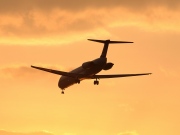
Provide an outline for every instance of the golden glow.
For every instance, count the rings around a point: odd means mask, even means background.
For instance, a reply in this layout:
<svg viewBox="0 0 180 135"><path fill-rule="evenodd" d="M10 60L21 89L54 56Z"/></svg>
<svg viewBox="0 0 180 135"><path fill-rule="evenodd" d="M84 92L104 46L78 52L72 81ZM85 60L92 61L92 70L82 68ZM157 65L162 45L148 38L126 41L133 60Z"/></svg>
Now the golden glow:
<svg viewBox="0 0 180 135"><path fill-rule="evenodd" d="M128 4L125 2L112 6L108 1L106 6L93 6L89 3L84 7L67 7L62 1L62 7L58 9L58 1L53 1L48 5L47 0L41 5L36 1L25 1L29 4L27 5L21 1L22 6L12 8L11 5L0 6L0 52L1 56L0 63L0 127L0 135L87 135L167 135L171 134L176 135L180 135L179 126L180 116L179 101L180 57L180 41L179 37L180 33L180 13L178 8L172 8L157 1L158 5L153 5L141 7L137 6L134 2ZM61 92L57 84L60 76L50 74L30 68L30 65L34 65L67 71L75 67L79 66L84 62L99 57L103 45L87 41L87 38L121 40L127 40L136 42L132 45L113 45L109 47L108 56L108 61L112 62L116 65L109 71L103 71L99 74L133 73L148 72L152 72L152 76L112 79L102 79L99 86L93 86L93 80L82 81L80 85L75 85L65 90L65 95L61 95ZM29 7L32 3L36 4Z"/></svg>

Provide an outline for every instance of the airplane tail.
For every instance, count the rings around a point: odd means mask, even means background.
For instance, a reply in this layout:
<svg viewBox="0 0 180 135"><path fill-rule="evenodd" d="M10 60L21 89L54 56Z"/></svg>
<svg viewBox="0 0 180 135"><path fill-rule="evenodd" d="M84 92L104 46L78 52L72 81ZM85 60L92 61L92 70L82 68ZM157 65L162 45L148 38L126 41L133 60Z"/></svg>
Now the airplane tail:
<svg viewBox="0 0 180 135"><path fill-rule="evenodd" d="M101 43L105 43L104 44L103 50L100 57L102 58L103 56L105 58L107 54L109 44L123 43L132 43L134 42L124 41L117 41L103 40L89 39L87 40L97 42Z"/></svg>

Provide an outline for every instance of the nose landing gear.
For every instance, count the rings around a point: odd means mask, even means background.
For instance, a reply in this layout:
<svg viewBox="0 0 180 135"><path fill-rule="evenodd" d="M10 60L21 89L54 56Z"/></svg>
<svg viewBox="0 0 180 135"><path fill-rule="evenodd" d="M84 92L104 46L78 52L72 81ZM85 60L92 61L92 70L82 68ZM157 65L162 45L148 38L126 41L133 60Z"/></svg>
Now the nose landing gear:
<svg viewBox="0 0 180 135"><path fill-rule="evenodd" d="M62 90L61 94L64 94L64 90Z"/></svg>

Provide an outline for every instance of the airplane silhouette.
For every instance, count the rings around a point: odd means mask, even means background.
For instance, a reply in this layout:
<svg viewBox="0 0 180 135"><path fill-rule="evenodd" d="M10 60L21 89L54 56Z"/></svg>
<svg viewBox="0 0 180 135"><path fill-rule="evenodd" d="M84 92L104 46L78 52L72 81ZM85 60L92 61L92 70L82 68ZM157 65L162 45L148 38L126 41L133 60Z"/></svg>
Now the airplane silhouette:
<svg viewBox="0 0 180 135"><path fill-rule="evenodd" d="M107 63L107 59L106 56L108 49L109 44L124 43L132 43L134 42L122 41L116 41L104 40L88 39L88 40L96 42L103 43L104 45L102 52L100 57L94 60L85 62L79 67L69 72L60 71L56 70L39 67L35 66L30 66L33 68L34 68L48 72L59 75L62 75L59 80L58 85L61 90L62 90L62 94L64 94L64 90L68 87L75 84L80 84L80 80L81 81L85 79L95 79L94 81L94 85L99 85L99 83L98 79L107 78L113 78L124 77L139 76L146 75L150 75L151 73L130 74L121 74L103 75L96 75L102 70L108 70L112 68L114 64L110 62Z"/></svg>

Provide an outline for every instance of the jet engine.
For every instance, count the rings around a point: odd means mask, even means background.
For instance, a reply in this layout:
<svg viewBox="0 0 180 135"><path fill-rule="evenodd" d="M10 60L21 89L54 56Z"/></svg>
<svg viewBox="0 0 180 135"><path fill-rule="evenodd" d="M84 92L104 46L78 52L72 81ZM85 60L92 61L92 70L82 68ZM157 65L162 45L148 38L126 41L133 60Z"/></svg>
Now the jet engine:
<svg viewBox="0 0 180 135"><path fill-rule="evenodd" d="M89 69L95 65L94 62L90 61L83 63L82 66L84 69Z"/></svg>
<svg viewBox="0 0 180 135"><path fill-rule="evenodd" d="M106 63L106 64L103 69L104 70L108 70L112 68L114 64L112 63Z"/></svg>

